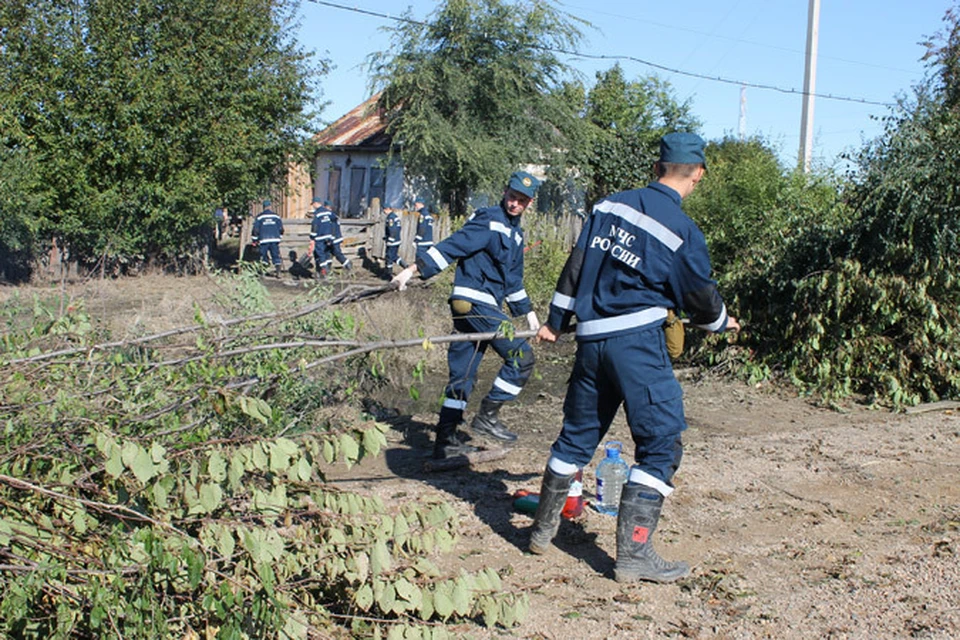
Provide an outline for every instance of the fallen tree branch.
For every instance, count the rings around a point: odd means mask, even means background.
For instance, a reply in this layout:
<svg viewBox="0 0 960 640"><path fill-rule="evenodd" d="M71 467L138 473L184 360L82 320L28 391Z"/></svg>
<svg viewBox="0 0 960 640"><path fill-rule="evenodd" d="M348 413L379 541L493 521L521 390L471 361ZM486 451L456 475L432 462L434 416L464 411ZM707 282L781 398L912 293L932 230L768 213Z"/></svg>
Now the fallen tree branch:
<svg viewBox="0 0 960 640"><path fill-rule="evenodd" d="M424 470L429 472L440 471L445 471L457 469L504 458L510 450L502 447L498 449L482 450L459 455L454 457L437 460L429 460L424 463Z"/></svg>
<svg viewBox="0 0 960 640"><path fill-rule="evenodd" d="M912 407L909 407L904 410L904 414L917 414L934 411L951 410L960 408L960 402L956 401L946 400L942 401L927 403Z"/></svg>
<svg viewBox="0 0 960 640"><path fill-rule="evenodd" d="M142 337L59 350L28 357L5 361L9 365L31 363L64 356L138 345L188 333L192 333L213 327L229 327L239 324L280 318L290 320L321 310L329 306L351 302L376 296L396 289L396 285L389 283L379 286L369 287L353 292L348 288L329 299L296 310L266 313L234 318L203 324L198 324L174 329Z"/></svg>
<svg viewBox="0 0 960 640"><path fill-rule="evenodd" d="M157 520L137 511L121 505L88 500L71 496L42 487L11 476L0 474L0 481L18 489L32 491L58 500L77 503L99 512L109 513L122 520L134 520L149 523L160 528L169 530L185 538L192 538L188 534L170 524Z"/></svg>

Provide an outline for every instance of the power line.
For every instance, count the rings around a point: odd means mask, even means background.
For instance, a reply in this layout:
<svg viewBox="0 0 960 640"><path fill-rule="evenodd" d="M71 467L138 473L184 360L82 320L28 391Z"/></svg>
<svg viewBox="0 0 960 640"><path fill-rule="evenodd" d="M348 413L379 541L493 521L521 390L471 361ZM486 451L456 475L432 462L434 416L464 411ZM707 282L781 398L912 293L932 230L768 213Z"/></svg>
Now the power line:
<svg viewBox="0 0 960 640"><path fill-rule="evenodd" d="M692 34L718 40L726 40L742 44L775 50L803 56L804 52L795 48L782 46L709 32L673 24L668 24L600 10L573 5L563 2L559 2L562 5L578 9L584 9L596 14L658 27ZM912 70L837 57L820 55L822 60L831 60L859 66L903 73L916 77L916 71Z"/></svg>
<svg viewBox="0 0 960 640"><path fill-rule="evenodd" d="M709 81L802 96L807 95L802 90L780 87L773 85L731 79L720 76L715 76L674 68L632 56L622 55L589 54L548 47L538 47L544 50L577 58L593 60L630 61L665 72ZM428 23L404 17L362 9L323 0L308 0L315 4L380 18L428 27ZM813 97L830 100L868 105L891 107L896 103L876 101L866 99L819 93L810 93Z"/></svg>

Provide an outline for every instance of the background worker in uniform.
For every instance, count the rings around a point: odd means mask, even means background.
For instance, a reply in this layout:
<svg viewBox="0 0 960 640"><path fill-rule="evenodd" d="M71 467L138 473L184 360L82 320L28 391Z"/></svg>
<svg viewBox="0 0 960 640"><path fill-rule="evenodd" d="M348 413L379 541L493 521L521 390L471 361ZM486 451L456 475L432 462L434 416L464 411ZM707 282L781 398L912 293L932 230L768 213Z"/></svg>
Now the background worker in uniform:
<svg viewBox="0 0 960 640"><path fill-rule="evenodd" d="M391 207L384 207L384 213L386 214L384 232L385 254L385 272L388 277L392 277L394 264L405 268L403 260L399 256L399 250L401 243L401 234L402 228L400 218L395 209Z"/></svg>
<svg viewBox="0 0 960 640"><path fill-rule="evenodd" d="M342 250L342 245L343 239L341 227L336 212L332 210L332 206L329 200L323 200L323 206L330 210L331 218L331 229L332 239L330 245L330 251L340 264L348 271L352 271L352 266L351 262L344 254Z"/></svg>
<svg viewBox="0 0 960 640"><path fill-rule="evenodd" d="M547 463L529 545L531 553L545 553L558 529L560 514L574 473L589 463L622 403L635 445L634 462L622 492L617 525L616 579L621 582L639 581L672 582L690 573L686 562L666 562L651 546L664 499L673 491L672 478L682 459L681 433L686 427L680 386L674 376L662 329L670 308L684 311L693 325L714 332L740 329L737 320L729 315L711 276L711 265L703 233L681 209L681 200L693 192L706 171L703 139L693 133L672 133L662 137L659 160L654 165L657 180L644 188L616 193L596 203L560 275L547 320L536 337L553 343L576 316L577 355L565 398L563 425Z"/></svg>
<svg viewBox="0 0 960 640"><path fill-rule="evenodd" d="M333 213L320 198L315 197L312 202L315 206L309 237L311 241L310 248L315 263L315 277L320 280L329 273L332 261L331 250L333 235Z"/></svg>
<svg viewBox="0 0 960 640"><path fill-rule="evenodd" d="M423 249L427 249L433 245L433 233L434 219L430 210L423 202L418 200L414 204L414 208L418 213L418 219L415 238L415 245L417 250Z"/></svg>
<svg viewBox="0 0 960 640"><path fill-rule="evenodd" d="M461 229L434 246L417 251L417 262L401 271L393 280L402 291L411 277L418 272L423 279L430 278L456 262L456 275L450 301L455 331L461 333L494 332L510 319L500 310L505 300L513 317L525 315L531 329L536 330L540 325L523 285L523 236L520 217L535 197L539 181L527 172L512 174L499 205L478 210ZM480 362L488 347L492 347L504 361L488 395L483 400L471 426L474 433L510 443L518 438L498 419L502 403L516 399L532 372L535 363L532 349L526 340L502 338L478 342L452 342L448 349L449 376L436 430L433 457L439 459L476 451L457 431L473 387Z"/></svg>
<svg viewBox="0 0 960 640"><path fill-rule="evenodd" d="M263 210L256 218L253 224L251 238L253 245L258 247L262 262L266 264L273 264L276 277L280 278L282 267L282 261L280 253L280 242L284 231L282 219L270 209L272 202L268 200L263 200Z"/></svg>

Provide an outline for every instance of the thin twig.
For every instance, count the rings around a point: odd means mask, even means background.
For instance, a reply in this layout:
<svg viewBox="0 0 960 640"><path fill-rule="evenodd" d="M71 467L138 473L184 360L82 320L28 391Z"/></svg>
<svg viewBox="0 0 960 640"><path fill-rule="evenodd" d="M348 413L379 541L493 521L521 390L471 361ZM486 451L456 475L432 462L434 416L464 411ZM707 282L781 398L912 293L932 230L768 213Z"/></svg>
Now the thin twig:
<svg viewBox="0 0 960 640"><path fill-rule="evenodd" d="M60 500L77 503L95 510L110 513L122 519L126 518L146 522L158 527L170 530L188 539L190 536L172 525L163 522L124 506L78 498L54 491L4 474L0 474L0 481L16 488L33 491Z"/></svg>
<svg viewBox="0 0 960 640"><path fill-rule="evenodd" d="M297 310L266 313L229 319L205 324L198 324L174 329L142 337L61 350L29 357L10 360L6 364L21 364L41 361L63 356L142 344L178 335L200 331L214 326L227 327L239 324L281 318L290 320L310 314L332 305L355 301L375 296L396 289L396 285L388 284L382 286L370 287L355 293L340 293L327 300L307 306Z"/></svg>

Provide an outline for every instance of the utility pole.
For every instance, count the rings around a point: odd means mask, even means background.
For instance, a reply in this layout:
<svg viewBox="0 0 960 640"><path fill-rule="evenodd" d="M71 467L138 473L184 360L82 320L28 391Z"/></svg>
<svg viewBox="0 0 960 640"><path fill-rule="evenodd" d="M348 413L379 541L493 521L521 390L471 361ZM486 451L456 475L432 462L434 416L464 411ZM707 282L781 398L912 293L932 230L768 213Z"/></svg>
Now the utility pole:
<svg viewBox="0 0 960 640"><path fill-rule="evenodd" d="M746 135L746 86L742 84L740 94L739 128L739 141L744 142Z"/></svg>
<svg viewBox="0 0 960 640"><path fill-rule="evenodd" d="M808 20L802 112L799 153L799 162L803 168L804 172L809 173L811 166L813 135L814 105L814 97L816 81L816 66L819 24L820 0L809 0Z"/></svg>

